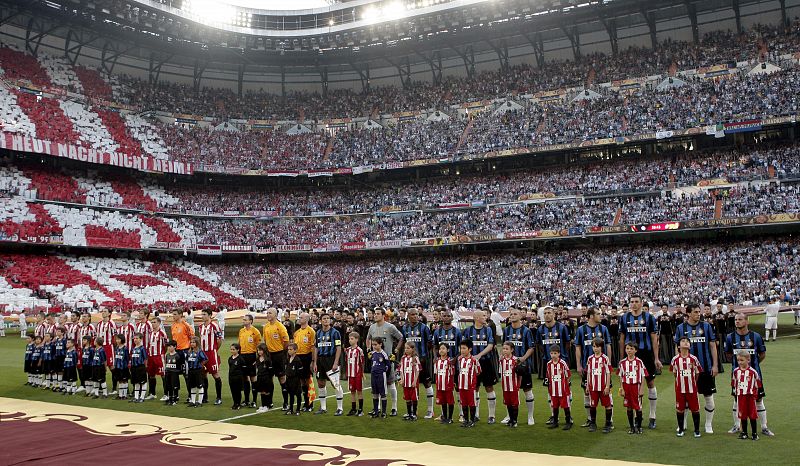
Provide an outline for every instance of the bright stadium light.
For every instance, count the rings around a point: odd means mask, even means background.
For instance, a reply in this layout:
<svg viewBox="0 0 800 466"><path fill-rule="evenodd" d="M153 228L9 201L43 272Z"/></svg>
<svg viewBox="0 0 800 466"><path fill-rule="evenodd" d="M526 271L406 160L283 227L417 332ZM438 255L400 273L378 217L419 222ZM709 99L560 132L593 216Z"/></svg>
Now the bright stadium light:
<svg viewBox="0 0 800 466"><path fill-rule="evenodd" d="M389 20L394 20L399 19L407 15L406 10L404 5L400 2L393 2L383 7L382 11L384 19Z"/></svg>
<svg viewBox="0 0 800 466"><path fill-rule="evenodd" d="M184 11L195 17L199 22L207 24L233 24L237 18L237 9L232 5L212 0L185 0L183 6Z"/></svg>

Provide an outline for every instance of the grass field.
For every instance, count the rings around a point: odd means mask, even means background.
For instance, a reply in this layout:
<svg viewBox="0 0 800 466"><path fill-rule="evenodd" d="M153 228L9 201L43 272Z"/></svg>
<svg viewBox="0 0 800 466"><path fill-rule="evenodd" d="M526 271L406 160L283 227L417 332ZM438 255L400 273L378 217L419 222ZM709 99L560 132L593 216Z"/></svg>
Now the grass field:
<svg viewBox="0 0 800 466"><path fill-rule="evenodd" d="M766 401L770 428L778 435L756 442L739 440L725 433L732 424L731 411L732 399L727 388L730 367L716 379L719 391L716 397L717 412L714 422L715 434L696 439L689 437L677 438L674 433L675 427L673 377L667 372L657 378L659 396L657 429L640 436L627 436L627 422L621 400L615 396L615 431L610 434L590 433L577 426L570 432L548 430L544 423L548 416L545 388L535 382L537 425L509 429L502 425L487 425L485 421L487 412L485 396L482 397L481 425L469 430L425 420L409 423L397 418L374 420L369 418L333 417L334 399L328 400L329 414L323 417L306 414L288 419L281 411L250 415L236 419L230 418L253 413L254 410L231 411L226 381L223 396L225 403L221 406L207 405L196 410L183 406L167 407L159 402L151 401L136 405L114 400L91 400L79 395L67 396L24 386L25 378L22 369L24 343L15 333L0 340L0 396L163 415L320 432L331 432L363 437L374 437L461 446L483 447L507 450L672 464L798 464L800 445L796 440L797 430L792 413L798 413L793 403L800 371L800 327L792 326L792 316L784 313L780 318L779 341L767 345L767 358L762 367L767 395ZM581 396L576 396L574 413L577 422L582 423L585 418ZM751 323L753 330L762 331L763 317L755 316ZM506 414L500 398L498 402L498 420ZM231 342L236 328L228 328L226 342ZM398 406L401 415L406 409L401 399ZM579 390L580 381L576 378L571 385ZM349 395L345 395L345 410L349 409ZM227 344L222 353L223 360L227 360ZM364 408L371 409L371 400L367 399ZM524 403L519 418L525 420ZM420 403L420 412L424 411L424 396ZM645 423L647 416L647 401L645 401ZM160 381L157 394L161 395Z"/></svg>

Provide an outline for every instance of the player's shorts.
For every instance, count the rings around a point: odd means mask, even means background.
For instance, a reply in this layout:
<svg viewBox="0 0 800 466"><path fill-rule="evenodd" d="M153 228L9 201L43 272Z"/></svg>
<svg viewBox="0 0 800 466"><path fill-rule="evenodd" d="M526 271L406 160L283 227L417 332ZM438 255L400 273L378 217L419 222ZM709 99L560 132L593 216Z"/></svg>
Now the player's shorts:
<svg viewBox="0 0 800 466"><path fill-rule="evenodd" d="M147 362L147 373L149 377L164 376L163 360L161 355L156 356L149 356Z"/></svg>
<svg viewBox="0 0 800 466"><path fill-rule="evenodd" d="M455 403L453 390L436 390L436 403L439 405L454 405Z"/></svg>
<svg viewBox="0 0 800 466"><path fill-rule="evenodd" d="M386 389L387 383L385 373L379 375L373 374L371 376L371 388L373 395L378 396L386 396Z"/></svg>
<svg viewBox="0 0 800 466"><path fill-rule="evenodd" d="M717 391L715 383L715 379L710 373L706 372L702 372L698 374L697 383L698 393L706 396L714 395Z"/></svg>
<svg viewBox="0 0 800 466"><path fill-rule="evenodd" d="M503 391L503 405L515 407L519 406L519 391Z"/></svg>
<svg viewBox="0 0 800 466"><path fill-rule="evenodd" d="M304 380L308 379L311 375L311 366L313 359L311 352L306 354L301 354L297 355L299 359L302 364L302 368L299 374L300 378Z"/></svg>
<svg viewBox="0 0 800 466"><path fill-rule="evenodd" d="M205 366L205 373L210 374L218 374L220 367L220 360L219 355L217 350L212 350L205 353L208 359Z"/></svg>
<svg viewBox="0 0 800 466"><path fill-rule="evenodd" d="M551 397L551 408L556 409L554 408L570 409L570 395L565 395L563 396Z"/></svg>
<svg viewBox="0 0 800 466"><path fill-rule="evenodd" d="M43 358L41 366L41 373L45 374L49 374L51 371L52 361L50 360L44 360Z"/></svg>
<svg viewBox="0 0 800 466"><path fill-rule="evenodd" d="M757 419L756 399L756 395L737 395L738 417L740 420L753 419Z"/></svg>
<svg viewBox="0 0 800 466"><path fill-rule="evenodd" d="M63 356L58 356L54 359L53 364L53 370L56 372L63 372L64 368L64 361L65 357Z"/></svg>
<svg viewBox="0 0 800 466"><path fill-rule="evenodd" d="M524 391L530 390L533 386L531 370L524 362L521 366L517 366L516 370L518 375L520 375L520 388Z"/></svg>
<svg viewBox="0 0 800 466"><path fill-rule="evenodd" d="M147 371L145 365L141 365L137 366L132 366L130 370L130 379L131 383L136 384L145 384L147 381Z"/></svg>
<svg viewBox="0 0 800 466"><path fill-rule="evenodd" d="M112 376L112 381L116 383L116 382L125 381L129 380L130 376L128 368L122 369L115 368L111 370Z"/></svg>
<svg viewBox="0 0 800 466"><path fill-rule="evenodd" d="M419 398L418 387L403 387L403 399L406 401L418 401Z"/></svg>
<svg viewBox="0 0 800 466"><path fill-rule="evenodd" d="M24 372L27 373L32 373L31 370L32 366L31 361L26 359L24 362Z"/></svg>
<svg viewBox="0 0 800 466"><path fill-rule="evenodd" d="M316 376L318 381L324 380L326 381L330 381L327 372L331 370L335 362L335 356L318 356L317 361L317 371Z"/></svg>
<svg viewBox="0 0 800 466"><path fill-rule="evenodd" d="M481 373L477 377L477 382L479 386L481 385L485 387L493 386L497 384L497 373L493 363L490 358L486 357L479 360L480 368L481 366Z"/></svg>
<svg viewBox="0 0 800 466"><path fill-rule="evenodd" d="M265 377L261 377L256 380L253 384L253 388L256 392L265 393L271 393L274 391L274 387L273 376L268 373Z"/></svg>
<svg viewBox="0 0 800 466"><path fill-rule="evenodd" d="M31 374L41 374L42 372L42 368L41 361L39 360L34 360L36 361L31 361Z"/></svg>
<svg viewBox="0 0 800 466"><path fill-rule="evenodd" d="M476 407L476 401L475 390L471 390L467 389L466 390L460 389L458 391L459 395L459 399L462 406L471 407Z"/></svg>
<svg viewBox="0 0 800 466"><path fill-rule="evenodd" d="M103 346L106 356L107 361L106 364L109 367L113 367L114 351L112 345L108 344L104 344Z"/></svg>
<svg viewBox="0 0 800 466"><path fill-rule="evenodd" d="M627 408L633 410L641 410L640 393L640 386L637 384L623 384L622 388L624 395L624 400L623 405Z"/></svg>
<svg viewBox="0 0 800 466"><path fill-rule="evenodd" d="M287 360L286 351L279 351L277 352L270 352L270 358L272 362L272 369L274 376L279 377L283 377L285 374L285 369L287 364Z"/></svg>
<svg viewBox="0 0 800 466"><path fill-rule="evenodd" d="M202 378L203 370L200 368L196 369L189 369L187 376L187 384L189 389L195 388L199 388L203 386L202 382Z"/></svg>
<svg viewBox="0 0 800 466"><path fill-rule="evenodd" d="M599 404L606 408L613 407L613 401L610 395L606 395L601 391L589 391L590 402L590 406L596 408Z"/></svg>
<svg viewBox="0 0 800 466"><path fill-rule="evenodd" d="M777 330L778 323L778 319L775 317L767 317L765 320L765 329L773 330Z"/></svg>
<svg viewBox="0 0 800 466"><path fill-rule="evenodd" d="M757 400L759 401L766 396L765 391L763 387L759 387L758 389Z"/></svg>
<svg viewBox="0 0 800 466"><path fill-rule="evenodd" d="M241 356L243 360L242 372L243 376L248 377L252 377L256 375L256 369L255 365L256 359L256 353L242 353Z"/></svg>
<svg viewBox="0 0 800 466"><path fill-rule="evenodd" d="M419 357L420 361L421 367L419 374L419 382L424 385L432 382L433 381L431 373L431 363L428 357Z"/></svg>
<svg viewBox="0 0 800 466"><path fill-rule="evenodd" d="M652 350L643 349L639 348L636 354L637 357L642 360L647 371L648 376L644 378L648 381L654 380L656 372L655 360L655 356Z"/></svg>
<svg viewBox="0 0 800 466"><path fill-rule="evenodd" d="M688 405L690 412L699 412L698 393L676 393L676 410L681 411Z"/></svg>
<svg viewBox="0 0 800 466"><path fill-rule="evenodd" d="M64 368L63 379L66 382L73 382L77 381L77 367L73 366L71 367Z"/></svg>
<svg viewBox="0 0 800 466"><path fill-rule="evenodd" d="M363 374L359 377L352 377L347 379L348 385L348 389L351 393L355 391L363 391Z"/></svg>
<svg viewBox="0 0 800 466"><path fill-rule="evenodd" d="M92 373L91 380L95 382L106 383L106 365L97 365L92 367Z"/></svg>

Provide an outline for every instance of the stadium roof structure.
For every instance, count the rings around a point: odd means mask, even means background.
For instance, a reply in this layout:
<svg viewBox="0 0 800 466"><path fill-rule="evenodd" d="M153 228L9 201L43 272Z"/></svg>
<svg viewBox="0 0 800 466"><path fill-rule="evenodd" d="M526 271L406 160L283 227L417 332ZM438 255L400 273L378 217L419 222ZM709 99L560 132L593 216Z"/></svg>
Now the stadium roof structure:
<svg viewBox="0 0 800 466"><path fill-rule="evenodd" d="M192 79L196 87L212 71L225 80L238 82L240 92L248 76L258 75L263 82L286 84L287 76L306 76L293 81L322 83L326 91L328 82L359 81L366 90L373 78L395 77L404 85L420 79L440 81L445 69L457 66L468 76L475 73L476 66L491 63L493 68L508 68L517 56L533 57L528 60L541 66L553 51L566 51L578 58L584 49L602 43L615 54L622 39L649 47L680 22L689 27L696 42L703 24L728 20L741 30L743 16L779 11L785 25L787 16L787 1L733 0L351 0L303 10L267 10L233 4L255 4L244 0L213 1L209 0L0 0L0 22L2 35L24 44L29 52L36 54L44 39L47 47L60 49L72 63L87 58L98 62L103 71L112 72L117 62L139 69L152 80L158 80L163 67L173 67L171 73Z"/></svg>

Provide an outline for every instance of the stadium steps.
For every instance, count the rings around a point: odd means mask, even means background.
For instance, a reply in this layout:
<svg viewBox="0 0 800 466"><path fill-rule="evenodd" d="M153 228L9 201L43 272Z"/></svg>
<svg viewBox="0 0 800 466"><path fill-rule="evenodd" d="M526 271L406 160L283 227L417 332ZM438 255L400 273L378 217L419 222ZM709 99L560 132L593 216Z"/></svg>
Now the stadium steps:
<svg viewBox="0 0 800 466"><path fill-rule="evenodd" d="M616 226L620 224L622 217L623 211L622 207L618 207L613 220L612 225Z"/></svg>
<svg viewBox="0 0 800 466"><path fill-rule="evenodd" d="M457 144L453 152L453 155L457 155L468 136L474 123L474 119L470 118L467 124L461 134Z"/></svg>

